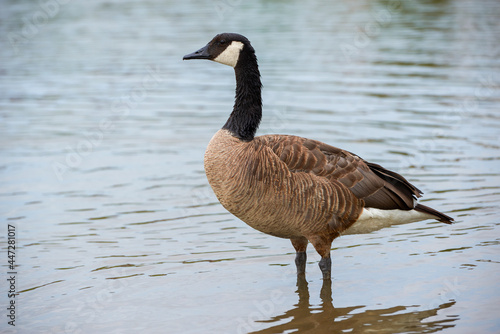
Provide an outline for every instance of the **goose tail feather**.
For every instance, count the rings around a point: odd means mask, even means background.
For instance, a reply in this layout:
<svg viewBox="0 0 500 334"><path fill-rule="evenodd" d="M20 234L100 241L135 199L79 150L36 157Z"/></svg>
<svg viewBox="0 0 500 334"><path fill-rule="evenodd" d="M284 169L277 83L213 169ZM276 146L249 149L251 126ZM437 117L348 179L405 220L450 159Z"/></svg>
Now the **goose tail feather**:
<svg viewBox="0 0 500 334"><path fill-rule="evenodd" d="M452 224L454 220L453 218L442 213L434 209L419 203L414 208L415 210L420 212L427 213L434 216L440 221L444 223L451 224Z"/></svg>

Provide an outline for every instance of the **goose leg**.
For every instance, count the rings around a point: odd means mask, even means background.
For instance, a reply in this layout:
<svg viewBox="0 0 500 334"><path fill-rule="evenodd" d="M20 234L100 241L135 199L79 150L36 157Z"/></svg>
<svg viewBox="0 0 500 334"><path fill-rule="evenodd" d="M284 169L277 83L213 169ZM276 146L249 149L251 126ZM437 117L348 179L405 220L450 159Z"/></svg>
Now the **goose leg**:
<svg viewBox="0 0 500 334"><path fill-rule="evenodd" d="M297 275L304 275L305 273L306 261L307 257L306 252L297 252L296 255L295 262L297 269Z"/></svg>
<svg viewBox="0 0 500 334"><path fill-rule="evenodd" d="M321 270L323 275L323 280L331 280L331 263L330 252L331 244L334 238L333 236L324 235L322 236L313 236L307 239L309 239L321 257L319 264Z"/></svg>
<svg viewBox="0 0 500 334"><path fill-rule="evenodd" d="M319 266L322 272L324 281L329 280L331 280L331 260L329 252L327 257L322 257L322 258L319 263Z"/></svg>
<svg viewBox="0 0 500 334"><path fill-rule="evenodd" d="M307 257L306 250L308 242L308 240L304 237L300 237L302 238L295 238L291 239L292 244L294 247L296 251L296 255L295 262L297 269L297 275L305 275L306 261Z"/></svg>

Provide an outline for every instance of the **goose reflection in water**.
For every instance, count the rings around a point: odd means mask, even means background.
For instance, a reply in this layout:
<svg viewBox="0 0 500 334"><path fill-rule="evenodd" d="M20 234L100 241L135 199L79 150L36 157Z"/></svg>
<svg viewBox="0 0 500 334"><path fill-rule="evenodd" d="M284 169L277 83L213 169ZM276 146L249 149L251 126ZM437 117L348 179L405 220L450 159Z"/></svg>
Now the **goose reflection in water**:
<svg viewBox="0 0 500 334"><path fill-rule="evenodd" d="M318 334L327 333L344 333L348 332L359 333L371 332L382 333L432 333L456 326L457 315L450 316L446 319L431 321L429 318L436 316L439 311L452 307L456 302L452 300L429 309L423 310L410 310L420 307L416 305L408 306L395 306L387 308L373 309L368 309L364 306L356 306L335 308L333 304L331 281L324 281L320 294L322 302L319 306L311 305L308 284L304 276L298 276L297 281L298 302L294 307L280 315L274 316L267 320L258 320L259 324L276 324L264 329L249 332L249 334L293 333L297 332Z"/></svg>

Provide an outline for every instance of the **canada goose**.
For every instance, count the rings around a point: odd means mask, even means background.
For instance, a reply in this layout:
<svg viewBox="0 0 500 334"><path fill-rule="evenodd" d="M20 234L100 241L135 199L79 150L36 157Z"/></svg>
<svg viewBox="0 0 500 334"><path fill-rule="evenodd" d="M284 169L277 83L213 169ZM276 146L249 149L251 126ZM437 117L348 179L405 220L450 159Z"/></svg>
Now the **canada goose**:
<svg viewBox="0 0 500 334"><path fill-rule="evenodd" d="M230 212L253 228L273 236L290 239L297 253L295 261L298 275L305 273L307 243L311 242L321 257L319 264L324 280L331 280L331 265L330 252L332 241L351 227L373 224L414 222L429 219L436 219L445 223L451 223L453 218L416 202L416 198L421 196L422 192L397 173L388 170L379 165L365 161L357 155L321 142L291 135L266 135L254 137L262 116L261 83L260 74L254 49L246 37L233 33L223 33L216 36L204 47L183 57L184 60L195 59L207 59L233 67L236 75L236 92L233 110L224 126L213 137L209 143L204 158L204 166L209 183L221 204Z"/></svg>

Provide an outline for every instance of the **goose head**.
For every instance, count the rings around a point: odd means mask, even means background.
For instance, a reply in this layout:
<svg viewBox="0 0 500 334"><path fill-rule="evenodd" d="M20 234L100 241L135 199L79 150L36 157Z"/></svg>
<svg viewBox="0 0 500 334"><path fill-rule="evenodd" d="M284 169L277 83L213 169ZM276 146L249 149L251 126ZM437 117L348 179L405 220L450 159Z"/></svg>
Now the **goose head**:
<svg viewBox="0 0 500 334"><path fill-rule="evenodd" d="M200 49L183 57L183 60L198 59L207 59L236 68L240 59L242 54L255 52L248 39L240 34L232 33L223 33L215 36L207 45Z"/></svg>

